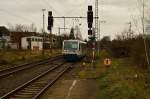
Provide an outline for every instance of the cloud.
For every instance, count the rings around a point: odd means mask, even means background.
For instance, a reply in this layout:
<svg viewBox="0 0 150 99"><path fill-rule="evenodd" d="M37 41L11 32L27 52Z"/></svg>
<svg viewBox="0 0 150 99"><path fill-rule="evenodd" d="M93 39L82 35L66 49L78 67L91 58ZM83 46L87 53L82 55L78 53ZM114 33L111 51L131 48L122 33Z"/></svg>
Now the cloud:
<svg viewBox="0 0 150 99"><path fill-rule="evenodd" d="M42 8L46 8L47 10L45 13L45 22L47 25L47 11L53 11L53 16L87 16L87 8L88 4L92 4L93 6L93 11L95 12L94 10L95 0L0 0L0 18L4 20L1 21L1 25L7 24L8 22L14 24L30 24L34 22L39 29L42 28ZM100 15L102 19L100 20L104 20L107 22L101 25L103 26L102 30L102 35L109 35L114 36L115 34L113 33L121 32L126 25L127 22L131 21L131 20L130 16L133 11L135 15L139 12L136 10L137 4L137 0L102 0L104 1L99 1L99 15ZM58 27L63 27L63 19L55 19L54 28L53 30L56 34L58 31ZM87 37L87 24L86 19L81 20L80 21L82 24L82 31L83 37ZM67 19L66 22L67 26L65 27L72 27L73 22L72 19Z"/></svg>

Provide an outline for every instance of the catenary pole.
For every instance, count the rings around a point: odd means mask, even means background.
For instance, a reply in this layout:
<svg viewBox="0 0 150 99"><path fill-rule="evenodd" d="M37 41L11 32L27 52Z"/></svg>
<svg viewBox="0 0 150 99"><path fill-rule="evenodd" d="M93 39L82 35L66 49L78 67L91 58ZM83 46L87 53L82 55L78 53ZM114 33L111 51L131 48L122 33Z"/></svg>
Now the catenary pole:
<svg viewBox="0 0 150 99"><path fill-rule="evenodd" d="M45 13L46 9L42 9L43 15L43 48L42 53L44 56L44 49L45 37Z"/></svg>
<svg viewBox="0 0 150 99"><path fill-rule="evenodd" d="M142 20L143 32L143 36L144 42L145 54L148 66L149 64L149 59L147 49L146 40L145 35L146 37L145 32L145 0L143 0L143 12L142 10L143 14Z"/></svg>

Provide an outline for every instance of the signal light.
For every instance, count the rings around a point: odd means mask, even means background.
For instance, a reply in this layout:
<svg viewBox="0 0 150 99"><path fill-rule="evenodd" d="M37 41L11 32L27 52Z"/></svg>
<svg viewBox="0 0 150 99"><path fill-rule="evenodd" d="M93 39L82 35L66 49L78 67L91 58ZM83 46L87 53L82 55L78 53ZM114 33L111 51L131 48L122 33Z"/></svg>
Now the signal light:
<svg viewBox="0 0 150 99"><path fill-rule="evenodd" d="M92 6L90 5L89 4L88 9L87 16L88 28L92 28L93 20L93 15Z"/></svg>
<svg viewBox="0 0 150 99"><path fill-rule="evenodd" d="M92 36L87 37L92 41L96 41L95 40L96 37L92 35Z"/></svg>
<svg viewBox="0 0 150 99"><path fill-rule="evenodd" d="M88 7L88 11L92 11L92 5L89 5Z"/></svg>
<svg viewBox="0 0 150 99"><path fill-rule="evenodd" d="M88 35L92 35L93 34L91 29L89 30L88 31Z"/></svg>
<svg viewBox="0 0 150 99"><path fill-rule="evenodd" d="M92 28L92 23L88 23L88 28Z"/></svg>
<svg viewBox="0 0 150 99"><path fill-rule="evenodd" d="M87 15L88 23L93 23L93 11L88 11L87 13L88 17Z"/></svg>
<svg viewBox="0 0 150 99"><path fill-rule="evenodd" d="M48 30L52 31L51 30L53 26L53 23L54 19L53 21L52 11L49 11L48 14Z"/></svg>

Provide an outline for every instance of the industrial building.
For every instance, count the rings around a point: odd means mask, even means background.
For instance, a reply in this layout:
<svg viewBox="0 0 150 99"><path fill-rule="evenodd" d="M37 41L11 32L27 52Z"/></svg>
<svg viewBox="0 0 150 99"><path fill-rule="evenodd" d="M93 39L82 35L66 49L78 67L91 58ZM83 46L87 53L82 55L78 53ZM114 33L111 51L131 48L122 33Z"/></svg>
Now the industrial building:
<svg viewBox="0 0 150 99"><path fill-rule="evenodd" d="M21 48L25 50L29 49L34 50L43 50L43 37L33 36L30 36L26 37L22 37L21 40Z"/></svg>

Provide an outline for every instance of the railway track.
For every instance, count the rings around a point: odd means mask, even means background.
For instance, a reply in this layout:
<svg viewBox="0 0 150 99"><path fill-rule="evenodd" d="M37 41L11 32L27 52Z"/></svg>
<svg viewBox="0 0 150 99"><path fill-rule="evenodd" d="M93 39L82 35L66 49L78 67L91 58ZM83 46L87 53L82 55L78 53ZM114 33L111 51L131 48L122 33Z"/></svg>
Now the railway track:
<svg viewBox="0 0 150 99"><path fill-rule="evenodd" d="M10 68L3 70L0 71L0 78L5 77L3 76L8 76L9 75L17 72L20 71L31 68L35 66L42 65L40 64L45 64L51 62L53 62L54 61L62 58L61 54L60 56L56 56L51 58L49 58L42 60L32 62L20 65Z"/></svg>
<svg viewBox="0 0 150 99"><path fill-rule="evenodd" d="M51 68L45 72L41 74L29 81L25 83L8 93L2 96L0 99L24 99L22 98L31 99L38 99L42 94L43 93L47 90L46 89L53 85L70 67L74 64L68 63L63 63L58 65L57 65Z"/></svg>

